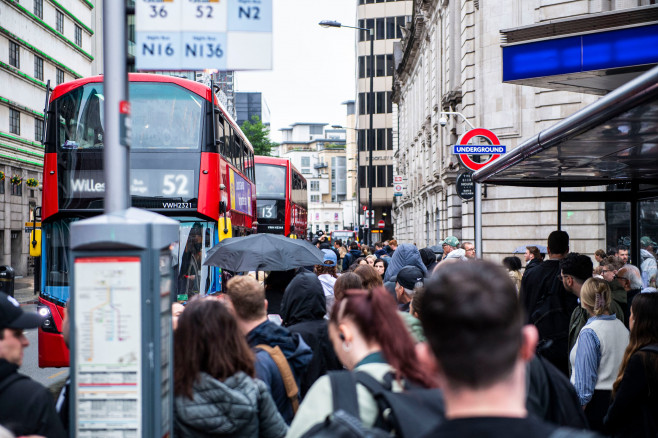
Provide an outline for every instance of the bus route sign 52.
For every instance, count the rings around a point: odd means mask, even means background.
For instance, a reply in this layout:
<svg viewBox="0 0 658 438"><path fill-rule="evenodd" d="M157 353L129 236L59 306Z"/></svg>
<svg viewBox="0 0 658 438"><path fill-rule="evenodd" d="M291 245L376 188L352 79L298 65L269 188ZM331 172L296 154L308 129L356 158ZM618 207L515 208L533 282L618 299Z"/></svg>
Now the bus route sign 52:
<svg viewBox="0 0 658 438"><path fill-rule="evenodd" d="M136 67L141 70L199 70L208 69L231 70L272 69L272 0L136 0Z"/></svg>

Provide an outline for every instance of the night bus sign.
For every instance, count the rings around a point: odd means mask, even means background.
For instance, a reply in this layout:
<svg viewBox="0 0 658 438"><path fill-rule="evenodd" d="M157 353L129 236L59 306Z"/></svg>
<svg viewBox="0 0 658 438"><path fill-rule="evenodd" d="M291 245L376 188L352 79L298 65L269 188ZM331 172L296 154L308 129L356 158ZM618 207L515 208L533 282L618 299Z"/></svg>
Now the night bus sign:
<svg viewBox="0 0 658 438"><path fill-rule="evenodd" d="M136 39L135 50L136 66L138 70L202 70L206 69L227 70L270 70L272 66L272 0L135 0Z"/></svg>
<svg viewBox="0 0 658 438"><path fill-rule="evenodd" d="M476 171L491 163L507 152L506 146L502 145L496 135L490 130L482 128L478 128L468 131L462 135L458 145L452 145L452 153L458 156L465 167L473 171ZM470 155L490 155L489 159L485 162L479 163L471 159ZM481 137L487 139L490 144L468 144L474 137Z"/></svg>

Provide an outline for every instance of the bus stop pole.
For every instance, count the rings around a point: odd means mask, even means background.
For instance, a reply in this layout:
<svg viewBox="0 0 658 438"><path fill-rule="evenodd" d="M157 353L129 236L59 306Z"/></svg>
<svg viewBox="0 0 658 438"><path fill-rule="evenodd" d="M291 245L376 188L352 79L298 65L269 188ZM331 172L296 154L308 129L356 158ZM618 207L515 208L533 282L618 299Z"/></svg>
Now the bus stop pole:
<svg viewBox="0 0 658 438"><path fill-rule="evenodd" d="M481 183L475 183L474 213L474 243L476 251L476 258L482 258L482 202Z"/></svg>
<svg viewBox="0 0 658 438"><path fill-rule="evenodd" d="M127 71L126 63L127 45L126 22L125 14L126 8L124 0L103 1L103 25L104 103L105 120L104 135L105 210L106 214L126 210L129 206L129 184L128 158L130 142L130 130Z"/></svg>

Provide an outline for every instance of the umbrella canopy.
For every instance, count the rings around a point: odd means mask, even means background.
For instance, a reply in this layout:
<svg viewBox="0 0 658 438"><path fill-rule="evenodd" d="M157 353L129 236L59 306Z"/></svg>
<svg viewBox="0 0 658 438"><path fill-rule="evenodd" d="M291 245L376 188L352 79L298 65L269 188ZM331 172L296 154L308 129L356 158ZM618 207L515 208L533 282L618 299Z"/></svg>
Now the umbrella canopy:
<svg viewBox="0 0 658 438"><path fill-rule="evenodd" d="M516 248L513 252L515 254L520 254L525 253L526 249L527 246L534 246L538 248L541 254L547 254L547 250L546 246L537 244L528 244L528 245L520 246Z"/></svg>
<svg viewBox="0 0 658 438"><path fill-rule="evenodd" d="M282 271L310 265L322 264L324 259L323 252L305 240L291 239L282 235L268 234L255 234L247 236L225 239L208 251L204 265L216 266L233 272L252 271Z"/></svg>

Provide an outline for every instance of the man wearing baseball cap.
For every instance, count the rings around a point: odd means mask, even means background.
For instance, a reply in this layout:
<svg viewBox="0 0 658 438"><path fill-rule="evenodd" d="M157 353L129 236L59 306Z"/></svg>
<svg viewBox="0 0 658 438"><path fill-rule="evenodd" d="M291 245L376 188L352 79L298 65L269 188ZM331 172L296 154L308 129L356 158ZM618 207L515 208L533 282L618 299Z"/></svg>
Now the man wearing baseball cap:
<svg viewBox="0 0 658 438"><path fill-rule="evenodd" d="M398 273L396 279L395 291L398 302L398 310L405 312L409 312L411 300L415 292L415 288L418 284L422 285L424 282L425 275L417 266L404 266Z"/></svg>
<svg viewBox="0 0 658 438"><path fill-rule="evenodd" d="M37 328L41 321L41 317L35 313L24 312L17 301L4 293L0 292L0 425L12 431L16 436L31 435L40 435L50 438L67 437L55 409L54 400L49 391L44 387L23 374L18 373L18 369L23 363L23 350L30 344L24 333L25 329Z"/></svg>
<svg viewBox="0 0 658 438"><path fill-rule="evenodd" d="M442 245L443 253L443 259L445 259L448 255L451 252L459 247L459 240L454 236L449 236L439 243Z"/></svg>

